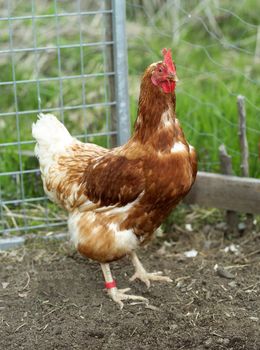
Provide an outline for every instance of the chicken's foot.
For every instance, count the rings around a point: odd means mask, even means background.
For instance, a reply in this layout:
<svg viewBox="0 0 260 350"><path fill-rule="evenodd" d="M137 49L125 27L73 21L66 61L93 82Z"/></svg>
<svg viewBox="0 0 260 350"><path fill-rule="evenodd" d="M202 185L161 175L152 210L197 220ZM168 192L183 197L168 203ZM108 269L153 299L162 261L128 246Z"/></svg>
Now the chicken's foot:
<svg viewBox="0 0 260 350"><path fill-rule="evenodd" d="M135 268L135 272L134 275L130 278L130 282L136 279L139 279L145 283L148 288L150 287L150 281L157 281L172 282L172 278L171 280L168 276L162 276L162 272L161 271L149 273L146 271L135 252L132 252L130 255L131 260Z"/></svg>
<svg viewBox="0 0 260 350"><path fill-rule="evenodd" d="M145 298L141 296L130 295L126 294L125 293L130 290L130 288L122 289L118 289L116 286L115 280L113 279L109 264L108 263L102 264L101 262L101 267L104 277L105 281L105 285L109 296L110 296L112 300L119 304L120 308L122 309L124 305L122 301L125 300L139 300L148 303L148 299Z"/></svg>

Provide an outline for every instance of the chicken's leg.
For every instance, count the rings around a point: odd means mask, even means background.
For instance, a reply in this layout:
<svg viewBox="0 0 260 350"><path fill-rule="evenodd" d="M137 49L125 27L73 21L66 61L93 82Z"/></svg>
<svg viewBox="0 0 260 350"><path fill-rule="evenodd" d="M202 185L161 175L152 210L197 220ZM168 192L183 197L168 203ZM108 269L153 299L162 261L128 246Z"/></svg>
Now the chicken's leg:
<svg viewBox="0 0 260 350"><path fill-rule="evenodd" d="M105 286L109 295L115 302L119 304L120 308L122 309L124 305L122 301L123 300L131 299L132 300L140 300L146 302L149 300L141 296L130 295L126 294L125 293L131 289L129 288L123 289L119 289L116 287L116 283L112 276L109 264L107 263L101 263L101 266L105 281Z"/></svg>
<svg viewBox="0 0 260 350"><path fill-rule="evenodd" d="M145 283L148 288L150 287L150 281L158 281L173 282L170 278L166 276L162 276L162 272L161 271L157 272L149 273L145 270L136 253L133 251L130 255L130 257L135 268L135 272L133 276L130 278L130 282L136 279L139 279Z"/></svg>

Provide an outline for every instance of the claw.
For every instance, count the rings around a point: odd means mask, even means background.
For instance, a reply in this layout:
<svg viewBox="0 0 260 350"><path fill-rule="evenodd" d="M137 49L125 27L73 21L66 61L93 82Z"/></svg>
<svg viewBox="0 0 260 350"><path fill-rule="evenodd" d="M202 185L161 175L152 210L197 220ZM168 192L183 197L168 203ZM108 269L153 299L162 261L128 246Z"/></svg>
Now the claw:
<svg viewBox="0 0 260 350"><path fill-rule="evenodd" d="M152 281L156 281L173 282L172 279L167 276L162 276L162 272L161 271L149 273L146 271L135 253L132 253L132 261L135 268L135 272L133 276L130 279L130 281L132 281L136 279L139 279L146 284L147 288L149 288L151 283L149 282Z"/></svg>
<svg viewBox="0 0 260 350"><path fill-rule="evenodd" d="M147 288L150 288L150 284L151 284L149 279L144 274L140 275L142 274L139 274L139 272L135 272L133 276L129 279L131 282L137 279L139 279L146 284Z"/></svg>
<svg viewBox="0 0 260 350"><path fill-rule="evenodd" d="M115 286L115 288L109 289L108 292L109 296L117 303L119 304L120 308L121 309L122 309L124 305L122 301L123 300L138 300L148 303L148 299L141 296L131 295L125 294L126 292L130 290L130 288L121 289L117 289Z"/></svg>
<svg viewBox="0 0 260 350"><path fill-rule="evenodd" d="M147 288L149 288L151 284L150 281L160 281L169 282L173 282L172 279L167 276L162 276L162 274L160 271L158 272L149 273L144 270L145 271L136 271L134 275L130 278L130 281L132 281L136 279L139 279L146 284Z"/></svg>

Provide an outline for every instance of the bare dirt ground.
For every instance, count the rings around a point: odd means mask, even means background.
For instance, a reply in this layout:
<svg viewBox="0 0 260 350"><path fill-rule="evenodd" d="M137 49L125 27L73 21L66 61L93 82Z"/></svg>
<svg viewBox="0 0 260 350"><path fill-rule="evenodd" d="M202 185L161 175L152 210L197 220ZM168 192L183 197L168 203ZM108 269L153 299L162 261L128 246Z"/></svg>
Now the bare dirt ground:
<svg viewBox="0 0 260 350"><path fill-rule="evenodd" d="M126 303L122 310L110 300L103 289L104 284L99 265L83 258L76 253L64 241L42 241L30 243L17 250L1 253L0 258L1 269L0 296L0 349L45 349L123 349L229 349L237 350L242 349L255 350L260 349L259 313L260 307L259 291L260 287L260 237L259 232L248 233L242 237L231 240L224 237L221 225L206 226L198 232L175 227L174 233L166 234L138 254L148 271L161 270L172 278L174 283L168 284L154 282L149 290L140 282L128 282L134 270L127 258L111 265L119 287L124 288L131 286L131 293L149 298L149 305L138 303ZM183 253L196 248L198 255L189 259Z"/></svg>

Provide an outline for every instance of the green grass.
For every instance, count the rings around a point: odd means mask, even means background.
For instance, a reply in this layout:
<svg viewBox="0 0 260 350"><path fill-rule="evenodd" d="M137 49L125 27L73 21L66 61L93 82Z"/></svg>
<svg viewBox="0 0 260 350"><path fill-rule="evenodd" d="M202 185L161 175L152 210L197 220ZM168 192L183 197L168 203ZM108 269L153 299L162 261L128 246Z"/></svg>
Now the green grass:
<svg viewBox="0 0 260 350"><path fill-rule="evenodd" d="M181 122L189 142L195 146L198 152L200 161L199 165L201 170L219 172L219 163L218 148L223 142L232 157L234 172L240 176L240 155L238 133L237 95L244 95L246 100L247 124L248 128L247 132L250 155L250 175L254 177L260 177L260 170L258 156L258 143L260 139L260 96L259 91L260 57L255 57L258 19L256 13L260 11L260 2L253 1L233 2L232 7L230 1L220 1L219 6L233 12L243 20L213 6L215 2L211 2L208 11L215 17L218 29L215 31L206 14L205 2L193 1L181 1L181 8L178 12L175 8L164 5L156 9L156 5L148 7L150 12L143 6L136 8L129 4L129 11L135 9L132 21L127 25L132 34L129 38L129 57L131 97L131 114L133 118L136 114L137 98L136 92L138 85L137 77L151 61L161 60L160 51L163 47L171 47L174 59L177 66L177 73L180 80L176 90L177 100L177 115ZM175 38L171 31L174 26L174 11L178 13L180 26L179 37ZM159 15L154 14L155 9L159 11ZM186 14L191 14L190 18Z"/></svg>
<svg viewBox="0 0 260 350"><path fill-rule="evenodd" d="M173 6L174 2L158 0L127 1L127 23L128 43L130 112L132 124L136 116L140 77L147 66L151 63L161 59L160 51L164 47L171 47L180 81L177 88L177 114L189 142L196 147L199 157L199 166L201 170L219 172L218 146L223 142L232 158L235 175L240 175L240 156L238 134L237 94L245 95L246 100L247 122L247 132L250 155L250 176L260 178L260 169L258 155L258 144L260 140L260 95L259 91L260 57L256 57L257 35L259 23L260 3L256 0L245 0L240 2L224 0L206 2L182 0L179 8ZM47 79L64 75L81 75L82 69L79 58L83 57L83 74L104 72L105 66L103 51L99 48L85 47L81 52L79 48L60 49L61 64L59 73L58 51L51 49L47 52L40 52L36 55L32 52L17 54L15 60L15 80L33 80L38 77ZM62 97L60 93L60 82L48 80L40 83L17 84L17 103L19 111L36 110L40 107L45 108L54 108L59 106L61 96L65 106L78 106L85 100L88 104L104 102L109 95L109 87L108 80L103 78L85 78L86 93L82 96L82 79L65 79L62 84ZM63 117L66 125L73 135L103 132L110 128L110 108L98 107L85 110L78 109L64 112ZM0 176L0 189L2 199L7 200L43 196L41 181L38 174L26 174L22 179L18 176ZM37 161L33 155L34 144L20 146L21 158L18 157L18 146L0 147L0 172L20 171L20 160L24 171L37 168ZM24 113L17 121L16 116L0 117L0 143L14 142L18 139L17 127L20 127L20 141L31 140L31 125L37 115ZM57 44L56 25L55 19L40 19L35 22L37 46L52 46ZM32 20L13 21L14 48L32 47L34 42ZM59 43L63 45L79 43L79 26L77 17L59 18L60 32ZM82 17L82 42L95 42L104 37L100 16ZM0 113L15 111L14 94L13 86L0 86ZM7 55L0 55L0 81L13 81L11 57ZM0 21L1 49L9 48L8 23ZM55 11L52 0L37 4L37 14L53 14ZM20 1L12 11L13 15L27 15L31 10L29 5ZM77 10L74 2L58 2L58 12ZM109 147L110 139L105 136L94 136L88 140ZM95 0L88 3L92 10L97 8ZM44 203L45 210L53 211L53 207ZM40 88L41 102L37 98L37 88ZM22 180L24 184L24 194L20 191ZM15 213L20 208L10 206ZM42 221L36 219L33 224L38 224ZM37 60L38 72L34 68ZM61 118L60 112L55 114ZM9 225L13 225L9 218Z"/></svg>

